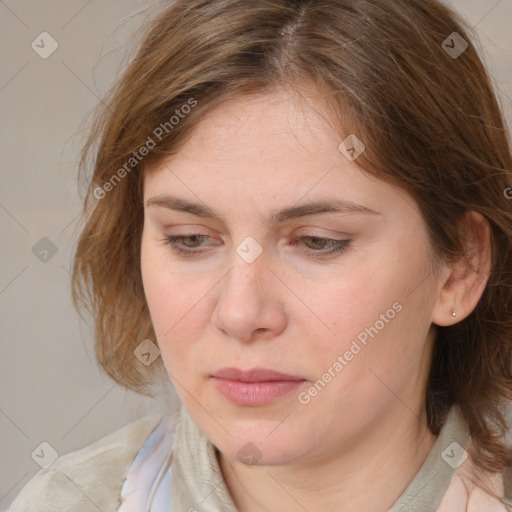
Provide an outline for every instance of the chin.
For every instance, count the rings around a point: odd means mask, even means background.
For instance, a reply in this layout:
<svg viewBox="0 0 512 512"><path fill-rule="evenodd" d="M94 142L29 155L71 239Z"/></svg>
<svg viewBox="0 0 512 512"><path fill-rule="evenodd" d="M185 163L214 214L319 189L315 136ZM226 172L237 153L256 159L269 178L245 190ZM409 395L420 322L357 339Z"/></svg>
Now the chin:
<svg viewBox="0 0 512 512"><path fill-rule="evenodd" d="M236 462L241 462L249 466L255 465L259 466L270 465L287 465L304 456L307 449L305 439L311 440L311 436L302 436L304 439L292 434L286 425L275 422L252 420L241 420L223 425L232 437L223 430L216 430L210 439L226 457Z"/></svg>
<svg viewBox="0 0 512 512"><path fill-rule="evenodd" d="M203 402L211 404L210 415L194 403L189 403L188 399L185 405L195 422L216 447L230 460L243 462L248 461L250 465L285 465L304 457L310 450L314 450L316 444L321 441L319 434L314 428L307 428L307 417L300 417L292 412L297 408L294 403L290 404L285 400L264 407L240 407L226 402L216 397L205 393Z"/></svg>
<svg viewBox="0 0 512 512"><path fill-rule="evenodd" d="M297 454L293 446L283 446L282 443L272 443L267 440L265 442L264 438L251 441L244 440L238 442L231 440L223 446L218 446L219 450L228 458L234 462L242 463L248 466L277 466L290 464L298 458L301 454Z"/></svg>

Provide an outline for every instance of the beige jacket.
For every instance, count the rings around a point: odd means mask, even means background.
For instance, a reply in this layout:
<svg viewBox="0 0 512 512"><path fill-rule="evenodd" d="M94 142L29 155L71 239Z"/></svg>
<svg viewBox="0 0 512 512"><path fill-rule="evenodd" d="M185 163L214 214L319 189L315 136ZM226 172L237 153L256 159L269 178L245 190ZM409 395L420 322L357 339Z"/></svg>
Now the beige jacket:
<svg viewBox="0 0 512 512"><path fill-rule="evenodd" d="M39 471L26 485L10 507L9 512L57 512L62 511L99 512L115 512L119 506L119 496L123 481L135 456L145 440L161 420L161 416L148 416L105 437L85 448L60 457L49 468ZM501 499L497 500L472 485L468 478L477 473L463 449L470 442L467 425L458 407L453 406L438 438L423 465L389 512L512 512L512 471L487 478L488 484ZM182 408L177 426L173 456L171 494L172 512L238 512L223 480L213 446L191 418L186 409Z"/></svg>

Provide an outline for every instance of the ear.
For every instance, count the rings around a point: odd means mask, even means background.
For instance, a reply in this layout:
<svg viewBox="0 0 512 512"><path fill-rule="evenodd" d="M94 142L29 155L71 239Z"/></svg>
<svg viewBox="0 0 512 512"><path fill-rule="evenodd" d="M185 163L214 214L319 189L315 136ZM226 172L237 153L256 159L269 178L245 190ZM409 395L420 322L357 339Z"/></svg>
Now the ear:
<svg viewBox="0 0 512 512"><path fill-rule="evenodd" d="M441 326L447 326L455 324L470 315L475 308L483 293L490 274L492 260L490 238L491 229L488 221L479 213L472 211L466 213L462 221L463 241L467 257L461 257L457 262L445 265L446 272L441 272L442 278L438 297L432 313L432 323ZM454 311L457 316L452 316Z"/></svg>

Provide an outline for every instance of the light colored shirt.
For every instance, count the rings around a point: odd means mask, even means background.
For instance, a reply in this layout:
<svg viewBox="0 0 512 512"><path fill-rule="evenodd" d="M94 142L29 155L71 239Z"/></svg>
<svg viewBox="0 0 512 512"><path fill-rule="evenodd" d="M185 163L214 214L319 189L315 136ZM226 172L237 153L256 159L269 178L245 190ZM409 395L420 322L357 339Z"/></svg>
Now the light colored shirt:
<svg viewBox="0 0 512 512"><path fill-rule="evenodd" d="M28 482L9 508L9 512L58 512L62 511L99 512L116 512L120 505L119 497L124 480L135 457L145 441L162 420L162 416L154 415L136 421L82 449L59 457L49 468L41 470ZM451 408L438 438L421 467L389 512L512 512L512 471L508 470L503 474L488 475L488 486L502 499L498 500L471 484L468 477L478 472L463 450L471 442L468 427L457 405ZM214 446L200 429L183 406L176 427L173 449L171 492L171 512L238 512L226 486L218 462Z"/></svg>

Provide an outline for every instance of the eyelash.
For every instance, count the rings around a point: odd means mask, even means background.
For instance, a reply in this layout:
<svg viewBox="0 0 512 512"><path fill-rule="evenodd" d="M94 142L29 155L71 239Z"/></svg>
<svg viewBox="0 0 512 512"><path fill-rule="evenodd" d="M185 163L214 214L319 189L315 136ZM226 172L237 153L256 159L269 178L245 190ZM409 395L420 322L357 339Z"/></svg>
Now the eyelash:
<svg viewBox="0 0 512 512"><path fill-rule="evenodd" d="M319 251L311 250L310 255L314 258L323 258L338 253L344 252L348 247L352 240L348 239L342 240L337 240L328 238L324 238L316 236L303 236L299 240L308 239L312 239L330 243L335 247L327 251ZM202 252L194 249L185 249L176 245L176 241L183 241L183 239L196 237L203 238L210 238L206 235L198 234L191 234L187 235L168 235L163 240L166 244L170 246L172 250L183 256L196 255ZM296 245L297 240L294 240L291 244Z"/></svg>

